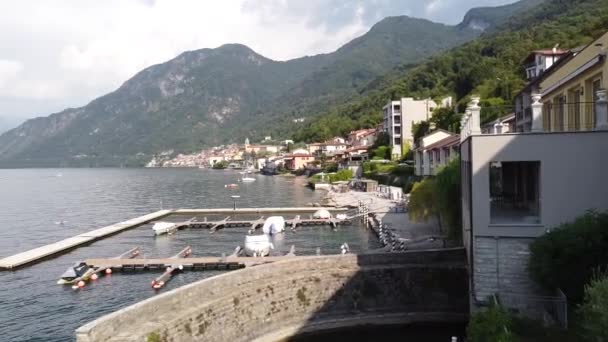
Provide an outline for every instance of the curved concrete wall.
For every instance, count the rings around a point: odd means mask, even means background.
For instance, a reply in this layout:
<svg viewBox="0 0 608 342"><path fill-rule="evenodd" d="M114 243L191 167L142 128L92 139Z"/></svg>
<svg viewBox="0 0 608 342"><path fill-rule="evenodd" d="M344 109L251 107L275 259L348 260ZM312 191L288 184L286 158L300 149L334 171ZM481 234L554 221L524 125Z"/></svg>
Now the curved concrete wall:
<svg viewBox="0 0 608 342"><path fill-rule="evenodd" d="M184 286L128 307L80 327L76 332L77 342L108 341L252 341L272 341L298 333L364 323L389 324L408 322L465 321L468 311L468 283L463 249L439 250L357 255L301 257L227 273Z"/></svg>

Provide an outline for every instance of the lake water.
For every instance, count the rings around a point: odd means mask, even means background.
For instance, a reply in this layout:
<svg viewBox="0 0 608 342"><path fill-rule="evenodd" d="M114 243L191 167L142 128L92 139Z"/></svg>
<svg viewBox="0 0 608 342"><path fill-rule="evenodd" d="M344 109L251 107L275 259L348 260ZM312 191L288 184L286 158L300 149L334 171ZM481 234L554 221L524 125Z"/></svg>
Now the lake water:
<svg viewBox="0 0 608 342"><path fill-rule="evenodd" d="M226 189L223 185L236 182L239 176L237 172L193 169L28 169L24 170L0 170L0 258L144 214L164 208L210 208L233 207L232 195L240 195L236 206L245 207L300 206L319 201L321 194L304 187L306 180L255 175L256 182L241 185L237 190ZM74 250L67 254L12 272L0 272L0 341L74 341L74 330L81 325L101 316L155 295L149 282L159 274L150 272L127 274L115 274L101 278L84 289L75 291L69 287L55 284L58 278L73 262L92 257L113 257L135 246L140 246L145 257L166 257L174 254L187 245L193 246L193 256L219 256L223 253L230 254L237 245L241 245L248 228L229 228L210 235L206 230L184 230L172 236L154 237L148 224ZM348 242L352 250L361 251L379 247L377 240L359 225L341 226L335 233L326 227L301 228L297 233L288 232L275 241L276 253L286 253L294 243L298 254L314 254L318 246L324 254L337 253L342 242ZM175 277L162 291L166 291L219 273L216 272L185 272Z"/></svg>

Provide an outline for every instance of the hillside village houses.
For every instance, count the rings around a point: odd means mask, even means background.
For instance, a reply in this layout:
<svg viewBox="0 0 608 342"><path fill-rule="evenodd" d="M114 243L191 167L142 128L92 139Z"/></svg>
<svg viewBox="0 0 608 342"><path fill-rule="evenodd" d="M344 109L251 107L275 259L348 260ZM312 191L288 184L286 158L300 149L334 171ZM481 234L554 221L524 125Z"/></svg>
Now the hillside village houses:
<svg viewBox="0 0 608 342"><path fill-rule="evenodd" d="M537 295L554 295L541 292L528 277L526 268L529 256L529 244L537 237L564 222L571 221L589 209L608 210L608 184L606 178L608 167L608 101L605 87L608 79L608 66L605 47L608 47L608 32L584 48L564 52L553 50L555 56L535 52L534 63L545 61L543 67L527 75L534 77L516 99L516 131L481 131L479 98L473 98L461 122L460 143L463 241L469 257L472 303L485 303L491 295L497 294L502 303L508 307L525 310L524 306L542 305L555 300L548 297L533 297ZM555 57L549 67L546 60Z"/></svg>

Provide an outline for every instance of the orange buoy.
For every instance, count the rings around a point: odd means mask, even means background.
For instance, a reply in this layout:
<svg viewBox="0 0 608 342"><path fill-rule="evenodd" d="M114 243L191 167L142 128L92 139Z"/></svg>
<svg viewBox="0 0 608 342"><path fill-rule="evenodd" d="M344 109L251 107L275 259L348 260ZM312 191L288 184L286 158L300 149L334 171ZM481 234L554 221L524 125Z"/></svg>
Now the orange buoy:
<svg viewBox="0 0 608 342"><path fill-rule="evenodd" d="M91 279L93 280L97 280L98 279L98 275L95 273L91 275Z"/></svg>
<svg viewBox="0 0 608 342"><path fill-rule="evenodd" d="M111 274L112 273L112 269L111 268L107 268L105 271L106 274Z"/></svg>
<svg viewBox="0 0 608 342"><path fill-rule="evenodd" d="M83 280L80 280L77 284L77 285L79 288L83 288L86 284Z"/></svg>

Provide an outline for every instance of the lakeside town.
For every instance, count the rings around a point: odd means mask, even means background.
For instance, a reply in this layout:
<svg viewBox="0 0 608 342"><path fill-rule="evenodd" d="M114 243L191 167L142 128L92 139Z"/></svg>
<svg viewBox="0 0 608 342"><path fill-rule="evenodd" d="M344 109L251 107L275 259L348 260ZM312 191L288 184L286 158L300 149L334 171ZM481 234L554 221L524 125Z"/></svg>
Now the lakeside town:
<svg viewBox="0 0 608 342"><path fill-rule="evenodd" d="M195 37L237 31L243 22L255 37L266 33L206 3L189 8L196 17L180 31L199 50L189 50L175 43L181 54L162 64L148 64L114 91L83 106L29 121L0 135L0 248L0 298L5 315L0 315L0 339L92 342L247 341L269 342L346 340L350 341L509 342L608 342L608 7L606 0L522 0L513 3L469 9L460 23L454 25L409 17L413 2L385 18L333 52L302 56L307 44L318 44L345 33L305 17L303 26L320 28L326 37L308 40L292 12L306 10L320 18L328 12L335 25L353 8L309 4L241 2L243 13L252 11L260 25L278 26L270 14L290 23L286 31L297 36L301 52L282 41L277 29L267 38L273 47L302 57L292 59L266 58L241 43L208 48ZM77 70L94 62L79 45L60 52L62 66ZM20 77L24 66L0 59L0 94ZM151 2L136 12L155 23L176 4ZM356 9L357 26L378 9L387 4L361 1ZM446 7L455 13L455 5L439 1L413 12L428 14ZM206 23L203 12L217 16L216 29L185 34ZM139 28L162 43L159 28L142 21ZM116 6L110 15L98 10L104 30L111 30ZM180 36L166 25L164 33L174 41ZM258 38L248 42L257 49L264 45ZM97 41L93 50L109 48ZM128 43L119 47L134 54Z"/></svg>
<svg viewBox="0 0 608 342"><path fill-rule="evenodd" d="M605 150L608 145L608 100L601 82L607 76L605 47L608 43L608 32L586 46L569 49L548 48L531 51L521 66L526 72L527 85L515 96L513 106L493 107L474 95L459 118L458 131L430 126L423 136L414 137L416 125L431 121L440 108L455 110L450 96L440 100L405 98L390 101L382 108L383 122L378 127L352 131L346 136L340 136L321 142L294 144L293 140L273 141L270 136L257 143L214 147L191 155L181 155L165 161L153 161L147 166L178 167L243 168L252 167L266 174L288 173L312 176L330 162L337 170L350 169L346 183L342 178L327 189L332 202L352 202L357 195L342 194L341 185L348 183L352 187L369 175L369 164L391 164L384 171L389 174L396 169L407 169L405 181L399 184L406 196L410 222L427 222L436 215L441 229L433 232L442 238L460 240L469 256L472 310L497 302L504 308L535 319L548 319L556 326L567 327L568 303L571 296L580 296L581 286L574 292L556 287L550 292L543 277L529 272L528 267L539 267L541 255L530 255L529 249L550 238L546 233L566 222L564 229L576 230L578 220L584 220L599 228L605 214L588 210L607 208L608 190L602 181L606 165ZM578 163L564 165L559 157L560 151L577 160L591 154L598 157L585 160L587 176L566 180ZM582 194L575 202L564 206L564 198L574 193ZM444 183L455 176L457 183ZM553 286L566 283L556 279ZM396 179L382 178L387 184ZM384 205L390 211L395 203ZM559 270L545 270L545 275ZM359 196L360 201L371 197ZM436 194L429 197L427 191ZM379 191L373 186L371 192Z"/></svg>

